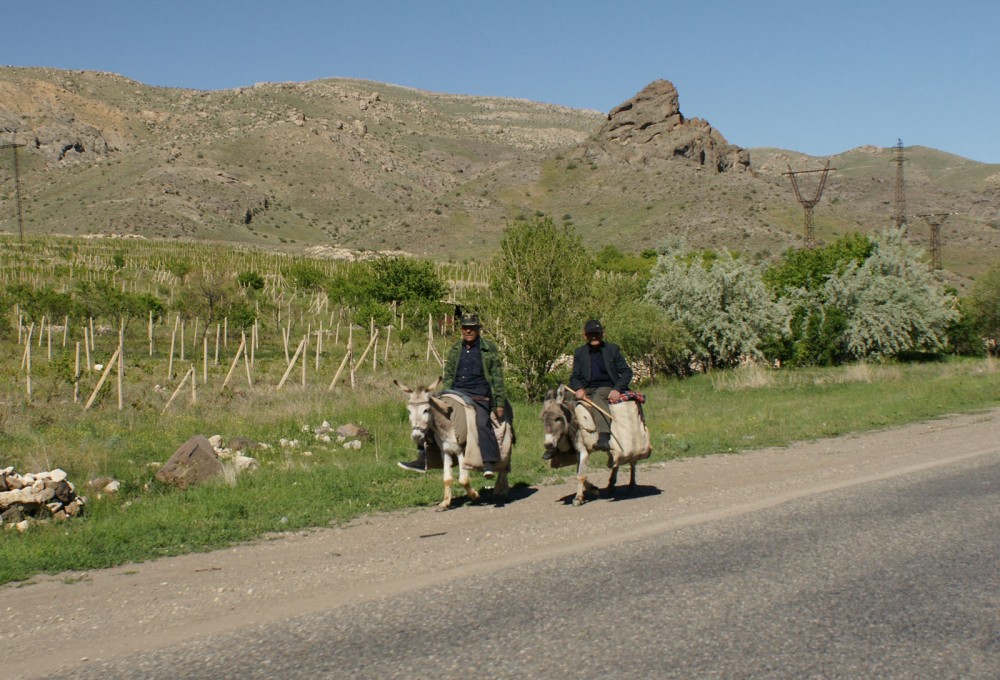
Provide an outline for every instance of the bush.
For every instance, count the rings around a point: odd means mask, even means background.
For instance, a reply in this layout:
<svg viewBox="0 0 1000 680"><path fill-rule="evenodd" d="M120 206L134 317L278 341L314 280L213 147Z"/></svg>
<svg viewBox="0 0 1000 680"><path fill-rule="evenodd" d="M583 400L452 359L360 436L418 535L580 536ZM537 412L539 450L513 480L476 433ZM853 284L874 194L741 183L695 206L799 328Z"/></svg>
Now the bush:
<svg viewBox="0 0 1000 680"><path fill-rule="evenodd" d="M977 279L968 298L968 312L973 328L981 340L986 340L991 350L991 354L995 354L1000 340L1000 264L994 264L988 271Z"/></svg>
<svg viewBox="0 0 1000 680"><path fill-rule="evenodd" d="M847 353L857 359L891 357L905 351L938 351L946 348L948 327L958 318L956 299L935 281L926 264L920 261L919 253L904 241L905 229L889 228L873 241L873 252L861 265L851 261L842 273L828 277L823 293L825 310L839 310L845 317L844 339Z"/></svg>
<svg viewBox="0 0 1000 680"><path fill-rule="evenodd" d="M297 288L304 291L313 291L323 287L327 278L326 274L318 267L307 262L299 262L288 267L284 273L286 278L290 279L293 285Z"/></svg>
<svg viewBox="0 0 1000 680"><path fill-rule="evenodd" d="M237 283L241 288L255 290L262 290L265 283L263 276L256 272L252 271L245 271L237 274Z"/></svg>
<svg viewBox="0 0 1000 680"><path fill-rule="evenodd" d="M550 218L535 218L528 221L516 222L505 229L499 252L493 259L489 275L491 296L480 303L479 308L491 318L501 319L502 328L497 329L511 371L523 381L526 396L530 399L539 399L554 380L550 373L554 362L579 335L589 303L594 270L579 236L570 225L556 226Z"/></svg>
<svg viewBox="0 0 1000 680"><path fill-rule="evenodd" d="M710 367L734 365L744 358L766 359L765 348L773 348L786 329L788 317L787 307L780 301L776 301L764 285L757 269L750 264L725 252L721 254L692 253L685 256L662 255L653 269L645 298L664 309L669 317L677 320L690 336L695 355Z"/></svg>
<svg viewBox="0 0 1000 680"><path fill-rule="evenodd" d="M428 261L402 257L381 257L365 264L367 282L366 289L369 297L380 302L394 302L398 303L409 300L419 300L438 301L447 295L447 287L437 274L433 264Z"/></svg>
<svg viewBox="0 0 1000 680"><path fill-rule="evenodd" d="M620 304L606 317L604 324L609 330L609 339L620 345L627 358L633 362L643 362L654 374L667 373L682 377L688 372L689 336L683 328L675 322L659 307L653 303L636 300Z"/></svg>

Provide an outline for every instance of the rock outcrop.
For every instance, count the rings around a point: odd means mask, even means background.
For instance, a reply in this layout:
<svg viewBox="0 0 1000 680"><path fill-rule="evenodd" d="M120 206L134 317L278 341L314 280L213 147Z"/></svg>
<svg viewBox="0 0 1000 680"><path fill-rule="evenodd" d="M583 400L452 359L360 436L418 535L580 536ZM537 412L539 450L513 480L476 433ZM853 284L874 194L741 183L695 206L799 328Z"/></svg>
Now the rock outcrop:
<svg viewBox="0 0 1000 680"><path fill-rule="evenodd" d="M745 171L750 169L749 153L743 148L730 144L723 135L706 121L696 118L686 119L680 110L677 90L668 80L657 80L647 86L634 97L615 108L608 114L606 122L586 145L585 158L597 162L622 161L632 164L645 165L658 161L684 159L716 172Z"/></svg>

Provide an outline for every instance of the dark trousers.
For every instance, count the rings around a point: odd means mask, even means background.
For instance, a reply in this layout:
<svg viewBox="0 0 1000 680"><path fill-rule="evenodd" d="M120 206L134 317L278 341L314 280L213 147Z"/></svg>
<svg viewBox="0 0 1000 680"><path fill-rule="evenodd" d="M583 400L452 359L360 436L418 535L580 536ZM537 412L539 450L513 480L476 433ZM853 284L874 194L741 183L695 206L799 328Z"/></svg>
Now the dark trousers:
<svg viewBox="0 0 1000 680"><path fill-rule="evenodd" d="M500 450L490 418L491 413L488 401L482 401L474 399L476 419L480 451L484 463L497 464L500 460Z"/></svg>

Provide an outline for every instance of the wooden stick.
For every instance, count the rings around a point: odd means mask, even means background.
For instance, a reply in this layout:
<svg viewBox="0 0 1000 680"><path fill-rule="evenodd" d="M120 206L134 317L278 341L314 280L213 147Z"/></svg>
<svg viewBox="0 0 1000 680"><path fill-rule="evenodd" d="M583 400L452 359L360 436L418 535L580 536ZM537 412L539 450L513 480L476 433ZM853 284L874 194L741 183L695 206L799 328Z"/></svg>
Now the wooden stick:
<svg viewBox="0 0 1000 680"><path fill-rule="evenodd" d="M376 329L369 342L367 346L357 363L358 366L363 365L368 353L372 348L376 344L379 332L379 329Z"/></svg>
<svg viewBox="0 0 1000 680"><path fill-rule="evenodd" d="M251 368L253 361L252 362L253 344L251 340L250 352L244 351L243 357L248 386L252 387L253 385L251 374ZM245 332L242 335L244 347L246 344Z"/></svg>
<svg viewBox="0 0 1000 680"><path fill-rule="evenodd" d="M352 354L352 350L349 348L339 366L328 388L328 391L333 390L336 383L350 358Z"/></svg>
<svg viewBox="0 0 1000 680"><path fill-rule="evenodd" d="M80 371L80 342L75 342L75 358L74 381L74 403L78 403Z"/></svg>
<svg viewBox="0 0 1000 680"><path fill-rule="evenodd" d="M299 355L302 350L305 343L305 337L303 337L298 346L293 357L291 359L282 378L281 379L276 389L280 390L283 386L289 375Z"/></svg>
<svg viewBox="0 0 1000 680"><path fill-rule="evenodd" d="M189 377L193 377L192 373L194 369L192 366L185 374L161 412L161 415L165 413L181 390Z"/></svg>
<svg viewBox="0 0 1000 680"><path fill-rule="evenodd" d="M125 322L124 317L120 320L119 339L119 344L117 352L118 356L117 367L117 385L118 407L119 411L123 410L123 393L124 371L123 351L124 339L124 328Z"/></svg>
<svg viewBox="0 0 1000 680"><path fill-rule="evenodd" d="M111 368L113 367L118 360L119 356L117 348L106 366L98 383L84 407L85 411L90 409L91 406L94 402L100 390L110 373Z"/></svg>
<svg viewBox="0 0 1000 680"><path fill-rule="evenodd" d="M245 348L245 343L241 342L240 346L238 347L237 351L230 368L224 381L222 388L224 390L230 379L234 370L237 365L241 355Z"/></svg>

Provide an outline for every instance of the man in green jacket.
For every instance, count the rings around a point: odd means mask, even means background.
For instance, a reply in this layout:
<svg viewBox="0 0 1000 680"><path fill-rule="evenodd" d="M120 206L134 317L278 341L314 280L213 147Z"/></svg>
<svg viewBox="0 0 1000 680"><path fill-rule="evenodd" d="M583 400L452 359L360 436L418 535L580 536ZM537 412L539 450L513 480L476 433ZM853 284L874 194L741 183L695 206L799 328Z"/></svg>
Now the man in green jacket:
<svg viewBox="0 0 1000 680"><path fill-rule="evenodd" d="M500 461L500 451L490 419L491 412L495 412L499 421L504 418L507 399L502 370L502 362L495 344L481 336L481 326L477 314L462 315L460 323L462 338L453 345L449 352L444 366L443 389L460 392L470 398L475 407L480 449L484 465L484 478L494 477L493 467ZM419 472L426 471L425 452L421 449L416 460L406 463L397 463L401 468Z"/></svg>

